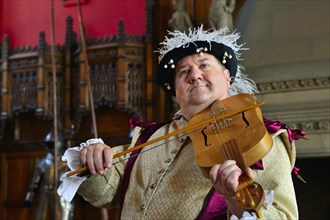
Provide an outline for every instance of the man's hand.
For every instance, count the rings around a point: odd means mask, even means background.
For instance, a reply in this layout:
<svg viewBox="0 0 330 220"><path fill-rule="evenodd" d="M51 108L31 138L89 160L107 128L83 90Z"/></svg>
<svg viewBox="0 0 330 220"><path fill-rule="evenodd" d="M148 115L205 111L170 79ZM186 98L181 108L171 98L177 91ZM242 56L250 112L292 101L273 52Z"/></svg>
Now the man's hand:
<svg viewBox="0 0 330 220"><path fill-rule="evenodd" d="M242 174L242 170L237 166L236 161L232 160L228 160L223 163L214 165L210 171L210 178L213 185L216 190L222 195L226 197L231 197L235 196L235 191L236 193L239 183L239 178ZM245 171L245 174L249 177L254 181L256 179L257 175L255 171L248 167Z"/></svg>
<svg viewBox="0 0 330 220"><path fill-rule="evenodd" d="M210 178L212 183L214 187L219 193L225 197L231 197L235 196L235 191L236 193L239 184L239 180L238 182L239 177L242 173L241 169L236 165L236 161L232 160L228 160L221 164L217 164L213 166L210 172Z"/></svg>
<svg viewBox="0 0 330 220"><path fill-rule="evenodd" d="M210 172L209 176L214 188L227 200L228 208L230 209L231 213L237 216L241 216L244 211L240 208L236 202L235 198L235 194L238 188L239 184L239 178L242 174L242 170L237 166L236 161L232 160L227 160L221 164L217 164L213 166ZM245 169L245 174L253 180L255 180L257 176L256 172L250 168Z"/></svg>
<svg viewBox="0 0 330 220"><path fill-rule="evenodd" d="M95 174L97 173L103 175L105 175L107 170L112 167L112 163L113 155L111 147L107 145L99 143L95 144L93 144L86 147L81 150L80 155L81 163L86 166L87 166L91 174Z"/></svg>

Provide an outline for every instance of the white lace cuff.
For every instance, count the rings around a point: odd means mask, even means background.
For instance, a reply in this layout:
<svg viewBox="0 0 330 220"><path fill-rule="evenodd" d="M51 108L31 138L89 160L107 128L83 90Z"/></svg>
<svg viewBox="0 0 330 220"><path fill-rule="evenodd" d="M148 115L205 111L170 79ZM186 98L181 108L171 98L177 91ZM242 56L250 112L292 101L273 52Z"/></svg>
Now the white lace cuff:
<svg viewBox="0 0 330 220"><path fill-rule="evenodd" d="M65 175L71 171L68 171L60 178L61 184L57 190L58 195L63 197L66 201L71 202L78 189L81 184L87 177L80 177L76 175L68 177ZM67 149L62 157L62 161L66 161L68 166L70 170L74 170L78 169L82 167L82 165L80 161L80 152L83 148L88 146L89 145L99 143L104 143L102 139L100 138L95 139L94 137L94 139L90 139L80 144L80 147L74 147Z"/></svg>

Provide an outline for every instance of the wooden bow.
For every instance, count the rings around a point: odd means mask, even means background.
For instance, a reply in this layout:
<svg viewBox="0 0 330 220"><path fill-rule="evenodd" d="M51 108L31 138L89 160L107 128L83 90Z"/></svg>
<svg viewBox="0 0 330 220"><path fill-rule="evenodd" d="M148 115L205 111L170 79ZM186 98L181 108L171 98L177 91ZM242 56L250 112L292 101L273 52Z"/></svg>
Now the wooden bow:
<svg viewBox="0 0 330 220"><path fill-rule="evenodd" d="M113 158L114 159L126 154L150 145L166 139L176 135L181 134L185 132L192 132L198 130L203 127L214 122L214 121L233 116L241 113L258 107L264 104L264 102L260 102L262 103L257 103L246 107L244 108L238 109L234 111L212 118L207 119L195 124L191 124L191 125L160 137L149 141L137 146L128 149L124 151L114 155ZM67 177L68 177L85 171L89 169L87 167L83 167L81 168L67 173Z"/></svg>

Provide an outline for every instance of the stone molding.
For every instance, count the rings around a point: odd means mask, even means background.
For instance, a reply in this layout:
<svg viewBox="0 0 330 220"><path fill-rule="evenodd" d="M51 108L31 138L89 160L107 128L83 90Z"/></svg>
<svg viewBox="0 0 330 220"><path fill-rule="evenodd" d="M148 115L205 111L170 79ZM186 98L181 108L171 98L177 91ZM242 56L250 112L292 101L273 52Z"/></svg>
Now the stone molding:
<svg viewBox="0 0 330 220"><path fill-rule="evenodd" d="M325 88L329 88L330 82L330 77L321 77L319 78L300 79L296 80L284 81L269 82L263 83L258 83L257 86L260 93L287 92L295 91L297 90L316 89Z"/></svg>
<svg viewBox="0 0 330 220"><path fill-rule="evenodd" d="M320 119L322 120L314 120L306 121L292 122L288 123L288 126L295 129L300 129L305 131L309 133L329 133L330 129L330 122L329 118L328 120Z"/></svg>

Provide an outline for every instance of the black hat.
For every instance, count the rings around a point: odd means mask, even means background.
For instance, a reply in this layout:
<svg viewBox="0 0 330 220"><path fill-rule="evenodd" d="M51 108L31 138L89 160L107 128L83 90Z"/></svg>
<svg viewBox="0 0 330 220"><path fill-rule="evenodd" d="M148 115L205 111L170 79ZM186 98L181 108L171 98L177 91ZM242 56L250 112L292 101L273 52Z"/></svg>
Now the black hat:
<svg viewBox="0 0 330 220"><path fill-rule="evenodd" d="M186 45L182 45L178 47L171 50L165 54L160 63L157 72L156 79L156 83L160 85L165 91L170 93L171 95L175 96L174 85L175 67L177 63L183 58L190 55L195 54L199 54L208 53L213 55L229 70L230 74L231 84L234 80L237 72L237 59L235 54L233 50L229 47L223 44L212 41L211 42L198 40L190 43Z"/></svg>
<svg viewBox="0 0 330 220"><path fill-rule="evenodd" d="M159 44L163 46L156 52L159 52L159 62L160 62L155 80L164 90L174 96L175 96L174 83L174 76L175 66L183 57L195 54L199 54L208 53L213 55L230 71L230 81L231 85L229 89L229 94L231 95L241 93L253 94L257 92L256 84L252 80L248 78L246 74L241 73L240 66L237 64L240 57L240 51L247 49L242 47L242 45L237 44L237 41L240 37L239 33L235 32L233 33L229 33L229 29L225 28L217 30L213 29L207 30L203 30L203 25L192 30L190 29L188 34L176 30L172 32L170 30L164 41Z"/></svg>

